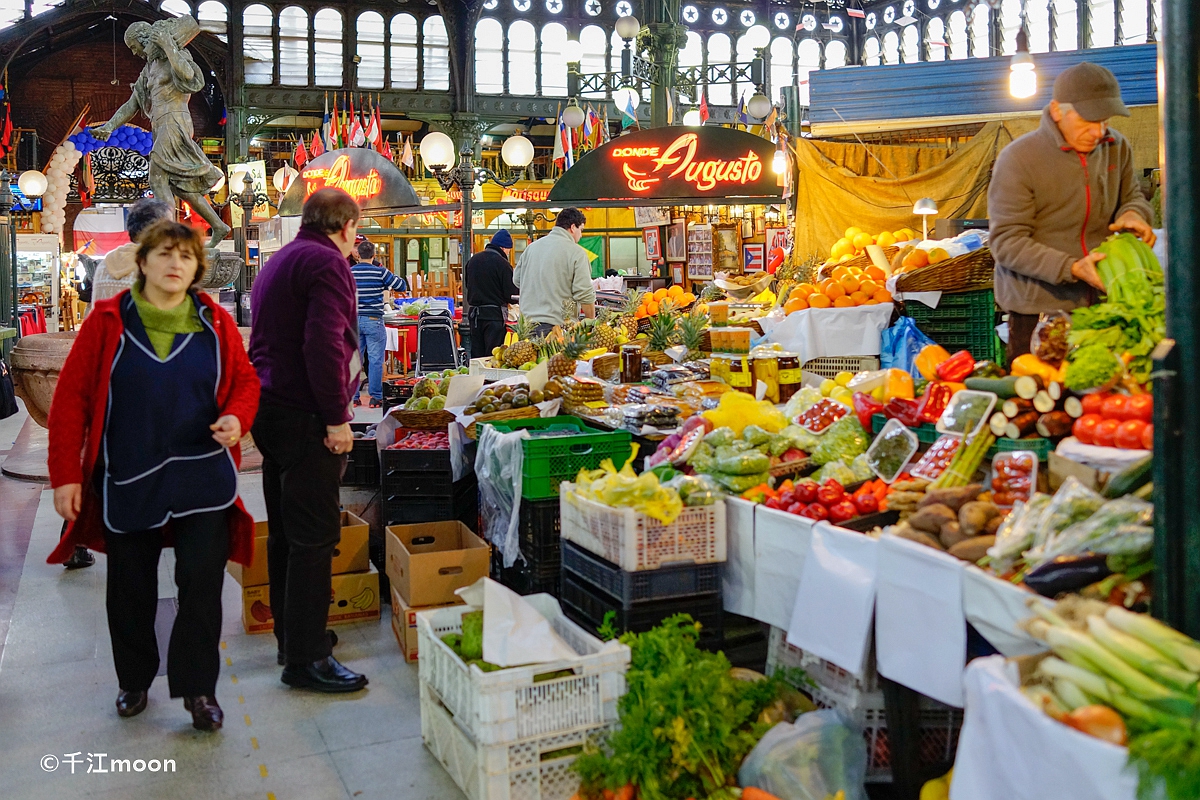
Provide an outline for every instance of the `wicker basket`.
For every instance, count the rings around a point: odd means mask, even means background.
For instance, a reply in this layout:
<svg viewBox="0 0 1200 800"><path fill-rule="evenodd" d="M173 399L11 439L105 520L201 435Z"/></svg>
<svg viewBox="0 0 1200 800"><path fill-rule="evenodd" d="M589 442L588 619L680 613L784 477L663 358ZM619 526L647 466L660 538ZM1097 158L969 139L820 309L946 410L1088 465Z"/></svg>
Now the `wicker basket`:
<svg viewBox="0 0 1200 800"><path fill-rule="evenodd" d="M476 439L476 427L478 423L483 423L507 420L533 418L539 416L540 412L536 406L531 405L526 407L508 409L487 414L481 414L476 416L466 429L466 435L472 440Z"/></svg>
<svg viewBox="0 0 1200 800"><path fill-rule="evenodd" d="M819 273L824 273L823 277L828 277L832 270L839 266L863 269L875 265L870 256L871 255L864 253L841 263L835 263L828 266L820 268ZM889 246L883 248L884 255L889 264L901 248L897 246Z"/></svg>
<svg viewBox="0 0 1200 800"><path fill-rule="evenodd" d="M902 274L897 279L897 290L901 292L936 291L951 293L993 288L994 272L994 260L989 248L983 247L969 253Z"/></svg>
<svg viewBox="0 0 1200 800"><path fill-rule="evenodd" d="M644 349L642 355L643 359L650 361L650 363L657 367L666 365L672 363L672 359L662 351L652 351Z"/></svg>
<svg viewBox="0 0 1200 800"><path fill-rule="evenodd" d="M597 357L592 360L592 371L595 377L608 381L612 381L620 371L620 358L619 354L609 353Z"/></svg>
<svg viewBox="0 0 1200 800"><path fill-rule="evenodd" d="M391 411L388 415L397 420L402 427L420 430L445 430L449 424L455 420L455 416L450 412L443 410L406 410L397 408Z"/></svg>
<svg viewBox="0 0 1200 800"><path fill-rule="evenodd" d="M798 460L780 463L771 467L769 471L773 477L792 477L809 474L814 471L815 465L810 457Z"/></svg>

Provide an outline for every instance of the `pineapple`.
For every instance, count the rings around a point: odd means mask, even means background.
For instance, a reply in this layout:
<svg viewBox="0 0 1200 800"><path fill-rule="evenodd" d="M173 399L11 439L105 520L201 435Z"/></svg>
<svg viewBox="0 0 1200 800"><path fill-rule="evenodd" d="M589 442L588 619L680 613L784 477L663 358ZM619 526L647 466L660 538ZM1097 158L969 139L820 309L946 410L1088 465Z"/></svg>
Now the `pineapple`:
<svg viewBox="0 0 1200 800"><path fill-rule="evenodd" d="M537 357L537 351L530 340L535 326L526 316L520 315L517 321L514 332L518 340L507 348L504 353L504 364L509 368L517 368L529 362L535 361Z"/></svg>
<svg viewBox="0 0 1200 800"><path fill-rule="evenodd" d="M659 313L650 318L650 328L648 334L648 350L661 352L674 343L677 326L677 322L673 312L673 305L669 300L664 300L660 307Z"/></svg>
<svg viewBox="0 0 1200 800"><path fill-rule="evenodd" d="M708 327L709 321L707 314L698 311L694 311L681 317L678 322L678 331L679 343L687 348L687 354L684 360L695 360L701 357L701 345L705 331Z"/></svg>
<svg viewBox="0 0 1200 800"><path fill-rule="evenodd" d="M641 302L644 292L635 288L631 288L626 291L624 304L622 310L621 323L624 327L626 336L632 339L636 337L638 332L638 320L635 315L641 306Z"/></svg>
<svg viewBox="0 0 1200 800"><path fill-rule="evenodd" d="M593 334L593 347L603 348L611 352L617 349L618 343L618 332L611 326L612 318L612 312L607 309L601 309L594 323L590 326Z"/></svg>
<svg viewBox="0 0 1200 800"><path fill-rule="evenodd" d="M550 378L570 376L574 374L578 357L591 346L591 333L580 326L564 334L562 349L549 358L547 370Z"/></svg>
<svg viewBox="0 0 1200 800"><path fill-rule="evenodd" d="M563 318L562 329L564 334L573 329L579 324L579 309L575 302L571 300L565 300L562 305L562 314Z"/></svg>
<svg viewBox="0 0 1200 800"><path fill-rule="evenodd" d="M699 303L710 303L718 300L725 294L713 283L709 283L704 286L701 292L699 299Z"/></svg>

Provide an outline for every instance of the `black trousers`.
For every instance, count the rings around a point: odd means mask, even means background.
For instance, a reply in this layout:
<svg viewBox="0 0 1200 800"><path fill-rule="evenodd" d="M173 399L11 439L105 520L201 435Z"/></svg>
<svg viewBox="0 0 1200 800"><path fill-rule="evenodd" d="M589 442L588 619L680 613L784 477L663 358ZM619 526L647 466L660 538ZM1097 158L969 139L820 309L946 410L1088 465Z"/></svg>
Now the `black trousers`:
<svg viewBox="0 0 1200 800"><path fill-rule="evenodd" d="M471 358L481 358L490 356L495 348L503 345L507 331L506 325L501 308L494 306L474 307L468 311L469 322L471 353Z"/></svg>
<svg viewBox="0 0 1200 800"><path fill-rule="evenodd" d="M1040 314L1023 314L1015 312L1008 312L1009 338L1006 348L1006 357L1009 364L1020 355L1028 354L1031 349L1031 338L1040 318Z"/></svg>
<svg viewBox="0 0 1200 800"><path fill-rule="evenodd" d="M166 664L171 697L214 696L220 666L219 645L222 622L221 590L229 546L226 510L193 514L173 520L176 583L178 590L178 609L170 639ZM158 604L157 569L163 544L162 528L130 533L106 532L107 568L107 614L119 687L126 691L147 691L158 672L160 660L154 625Z"/></svg>
<svg viewBox="0 0 1200 800"><path fill-rule="evenodd" d="M253 429L253 438L263 457L263 484L269 522L268 553L269 592L276 638L288 664L304 664L324 659L332 653L326 630L331 594L331 557L340 537L340 481L347 457L334 454L324 446L325 426L317 415L297 409L266 403L261 405Z"/></svg>

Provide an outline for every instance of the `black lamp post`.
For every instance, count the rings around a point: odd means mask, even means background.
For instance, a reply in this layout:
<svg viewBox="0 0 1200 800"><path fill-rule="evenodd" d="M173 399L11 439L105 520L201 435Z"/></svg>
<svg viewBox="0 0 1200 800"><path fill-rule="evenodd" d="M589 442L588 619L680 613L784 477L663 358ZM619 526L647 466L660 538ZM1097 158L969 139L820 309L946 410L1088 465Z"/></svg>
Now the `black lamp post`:
<svg viewBox="0 0 1200 800"><path fill-rule="evenodd" d="M252 271L249 261L248 234L248 224L250 216L255 208L268 202L268 197L264 190L259 189L254 179L247 172L236 173L230 179L230 201L236 203L242 211L241 222L238 231L240 240L239 245L244 265L238 276L235 286L237 321L239 326L249 326L251 322L247 299L257 270ZM242 189L234 194L234 180L241 180Z"/></svg>
<svg viewBox="0 0 1200 800"><path fill-rule="evenodd" d="M16 323L17 293L16 278L16 229L12 211L15 198L11 189L10 176L7 170L0 169L0 226L7 226L7 232L0 230L0 234L5 244L0 253L6 248L8 253L3 253L0 265L0 322L7 326L19 329Z"/></svg>

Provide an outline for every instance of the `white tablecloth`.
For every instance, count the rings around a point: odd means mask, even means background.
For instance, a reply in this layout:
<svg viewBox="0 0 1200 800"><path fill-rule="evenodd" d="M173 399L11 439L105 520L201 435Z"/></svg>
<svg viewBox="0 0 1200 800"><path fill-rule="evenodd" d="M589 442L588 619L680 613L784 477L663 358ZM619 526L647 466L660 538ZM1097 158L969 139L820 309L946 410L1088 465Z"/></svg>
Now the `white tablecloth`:
<svg viewBox="0 0 1200 800"><path fill-rule="evenodd" d="M865 355L878 355L881 349L880 336L888 326L893 308L892 304L877 304L841 309L808 309L791 313L782 320L770 317L760 320L767 342L779 343L785 350L797 353L801 364L818 357Z"/></svg>
<svg viewBox="0 0 1200 800"><path fill-rule="evenodd" d="M731 613L751 617L755 615L755 566L756 562L755 541L755 504L739 498L726 498L727 559L723 573L723 595L724 609Z"/></svg>
<svg viewBox="0 0 1200 800"><path fill-rule="evenodd" d="M758 620L786 630L792 619L799 582L811 544L813 520L760 506L755 509L754 618Z"/></svg>
<svg viewBox="0 0 1200 800"><path fill-rule="evenodd" d="M966 619L1003 655L1011 657L1034 654L1046 650L1046 646L1018 628L1016 623L1032 615L1026 603L1031 598L1039 598L1039 602L1050 603L1034 594L986 572L972 565L968 565L962 575L962 606Z"/></svg>

